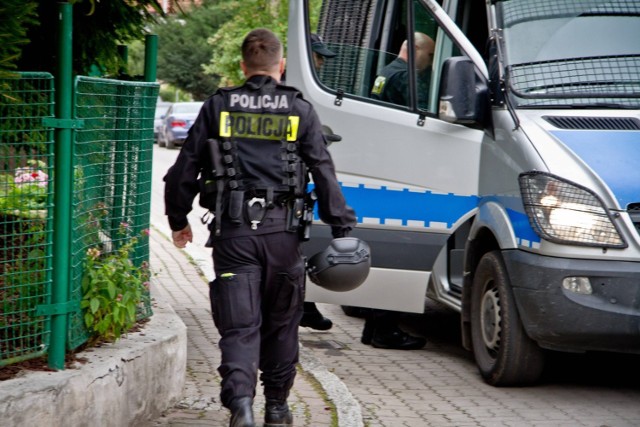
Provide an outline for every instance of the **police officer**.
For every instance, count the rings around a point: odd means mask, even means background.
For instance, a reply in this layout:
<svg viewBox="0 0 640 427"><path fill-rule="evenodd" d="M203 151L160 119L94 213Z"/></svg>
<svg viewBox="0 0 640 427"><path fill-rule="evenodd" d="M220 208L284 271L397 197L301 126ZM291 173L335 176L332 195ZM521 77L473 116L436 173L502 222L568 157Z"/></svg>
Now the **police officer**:
<svg viewBox="0 0 640 427"><path fill-rule="evenodd" d="M215 217L210 226L216 279L209 285L213 320L220 334L221 364L218 369L222 378L220 402L231 411L230 426L255 426L252 407L259 369L266 402L264 426L292 425L292 415L286 401L294 381L298 359L298 326L302 313L305 273L298 235L291 223L298 215L299 183L304 182L302 161L313 177L320 218L331 226L333 237L344 237L355 225L355 213L346 204L337 181L332 160L324 142L318 117L310 104L295 89L278 84L284 65L282 46L277 37L266 28L250 31L243 41L241 67L247 80L239 87L220 89L205 102L175 163L166 174L165 204L174 244L181 248L192 241L192 231L187 220L194 198L199 191L201 203L210 183L215 185Z"/></svg>
<svg viewBox="0 0 640 427"><path fill-rule="evenodd" d="M365 316L366 320L361 339L362 344L371 345L376 348L410 350L423 348L427 341L421 337L415 337L406 333L398 326L400 313L392 311L373 309L375 310L367 310ZM404 40L397 58L382 69L375 81L371 94L372 98L404 106L409 106L408 78L408 42ZM425 107L427 100L427 85L429 80L435 45L432 39L424 33L416 32L414 37L415 49L415 63L418 74L418 101L420 107Z"/></svg>
<svg viewBox="0 0 640 427"><path fill-rule="evenodd" d="M404 40L397 58L382 69L376 78L371 93L372 98L404 106L409 106L409 102L408 83L409 79L408 66L408 42ZM415 64L418 75L418 98L419 106L423 108L426 107L428 86L435 45L433 40L424 33L416 32L414 37L415 49Z"/></svg>
<svg viewBox="0 0 640 427"><path fill-rule="evenodd" d="M303 309L303 315L300 322L300 326L323 331L331 329L333 325L332 321L321 313L314 302L304 302ZM313 33L310 35L311 41L311 47L315 69L319 73L324 63L326 58L332 58L336 56L336 53L330 50L324 43L319 35Z"/></svg>

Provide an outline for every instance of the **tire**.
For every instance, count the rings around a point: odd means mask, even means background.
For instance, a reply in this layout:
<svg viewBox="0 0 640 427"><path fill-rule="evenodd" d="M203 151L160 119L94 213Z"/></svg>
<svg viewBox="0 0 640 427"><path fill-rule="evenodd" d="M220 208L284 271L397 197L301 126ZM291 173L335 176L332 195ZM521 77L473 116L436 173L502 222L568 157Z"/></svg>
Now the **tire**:
<svg viewBox="0 0 640 427"><path fill-rule="evenodd" d="M481 375L486 383L495 386L516 386L529 385L538 381L544 368L544 352L535 342L528 337L522 325L514 299L504 261L498 251L493 251L486 254L481 258L474 276L471 300L471 332L474 356Z"/></svg>
<svg viewBox="0 0 640 427"><path fill-rule="evenodd" d="M162 135L159 135L158 138L158 147L165 147L166 145L164 139Z"/></svg>
<svg viewBox="0 0 640 427"><path fill-rule="evenodd" d="M169 149L173 149L175 148L175 144L173 139L167 138L166 145L167 148Z"/></svg>

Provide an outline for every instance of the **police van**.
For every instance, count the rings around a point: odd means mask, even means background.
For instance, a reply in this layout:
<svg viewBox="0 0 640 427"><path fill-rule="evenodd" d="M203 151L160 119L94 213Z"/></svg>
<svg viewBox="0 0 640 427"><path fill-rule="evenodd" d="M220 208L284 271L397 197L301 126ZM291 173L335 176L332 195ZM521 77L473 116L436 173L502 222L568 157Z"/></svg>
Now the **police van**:
<svg viewBox="0 0 640 427"><path fill-rule="evenodd" d="M640 352L640 3L636 0L360 0L294 0L290 1L286 83L299 88L316 109L332 143L330 148L345 196L359 218L352 235L370 243L373 269L362 286L349 292L332 292L307 283L307 300L421 313L427 296L461 313L463 347L472 350L483 379L496 387L536 383L542 372L547 351L583 352L587 351ZM406 102L387 103L371 96L378 74L397 56L405 40L408 44ZM310 33L318 33L335 54L318 72L312 64ZM419 32L434 40L429 73L417 71L416 36ZM312 254L324 248L331 238L329 228L316 220L304 252Z"/></svg>

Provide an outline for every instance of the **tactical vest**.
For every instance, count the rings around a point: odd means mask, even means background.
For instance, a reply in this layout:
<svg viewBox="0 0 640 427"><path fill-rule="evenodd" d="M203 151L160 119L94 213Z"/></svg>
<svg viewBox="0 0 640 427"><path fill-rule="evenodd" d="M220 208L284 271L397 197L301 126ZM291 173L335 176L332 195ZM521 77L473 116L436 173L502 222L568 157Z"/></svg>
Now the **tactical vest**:
<svg viewBox="0 0 640 427"><path fill-rule="evenodd" d="M291 114L293 105L299 93L295 89L269 84L258 86L249 82L241 87L218 90L224 101L224 108L219 114L219 140L209 140L210 166L202 171L200 205L214 212L217 222L216 230L219 235L219 219L224 212L232 219L237 218L241 221L239 209L244 211L246 202L256 197L264 198L269 206L302 196L305 190L306 169L299 156L298 133L301 118Z"/></svg>

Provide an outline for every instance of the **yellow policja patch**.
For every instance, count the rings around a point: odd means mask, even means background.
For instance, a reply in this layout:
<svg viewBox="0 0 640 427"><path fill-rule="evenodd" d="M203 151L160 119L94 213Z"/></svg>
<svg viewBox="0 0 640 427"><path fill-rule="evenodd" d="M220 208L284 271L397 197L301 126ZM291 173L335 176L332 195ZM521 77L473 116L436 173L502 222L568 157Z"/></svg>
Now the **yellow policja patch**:
<svg viewBox="0 0 640 427"><path fill-rule="evenodd" d="M383 89L386 82L386 77L382 76L378 76L375 80L373 85L372 94L379 95L380 95Z"/></svg>
<svg viewBox="0 0 640 427"><path fill-rule="evenodd" d="M261 114L238 112L231 112L223 111L220 115L220 124L219 135L222 137L230 137L247 138L271 140L279 140L296 141L299 125L299 117L273 114Z"/></svg>

